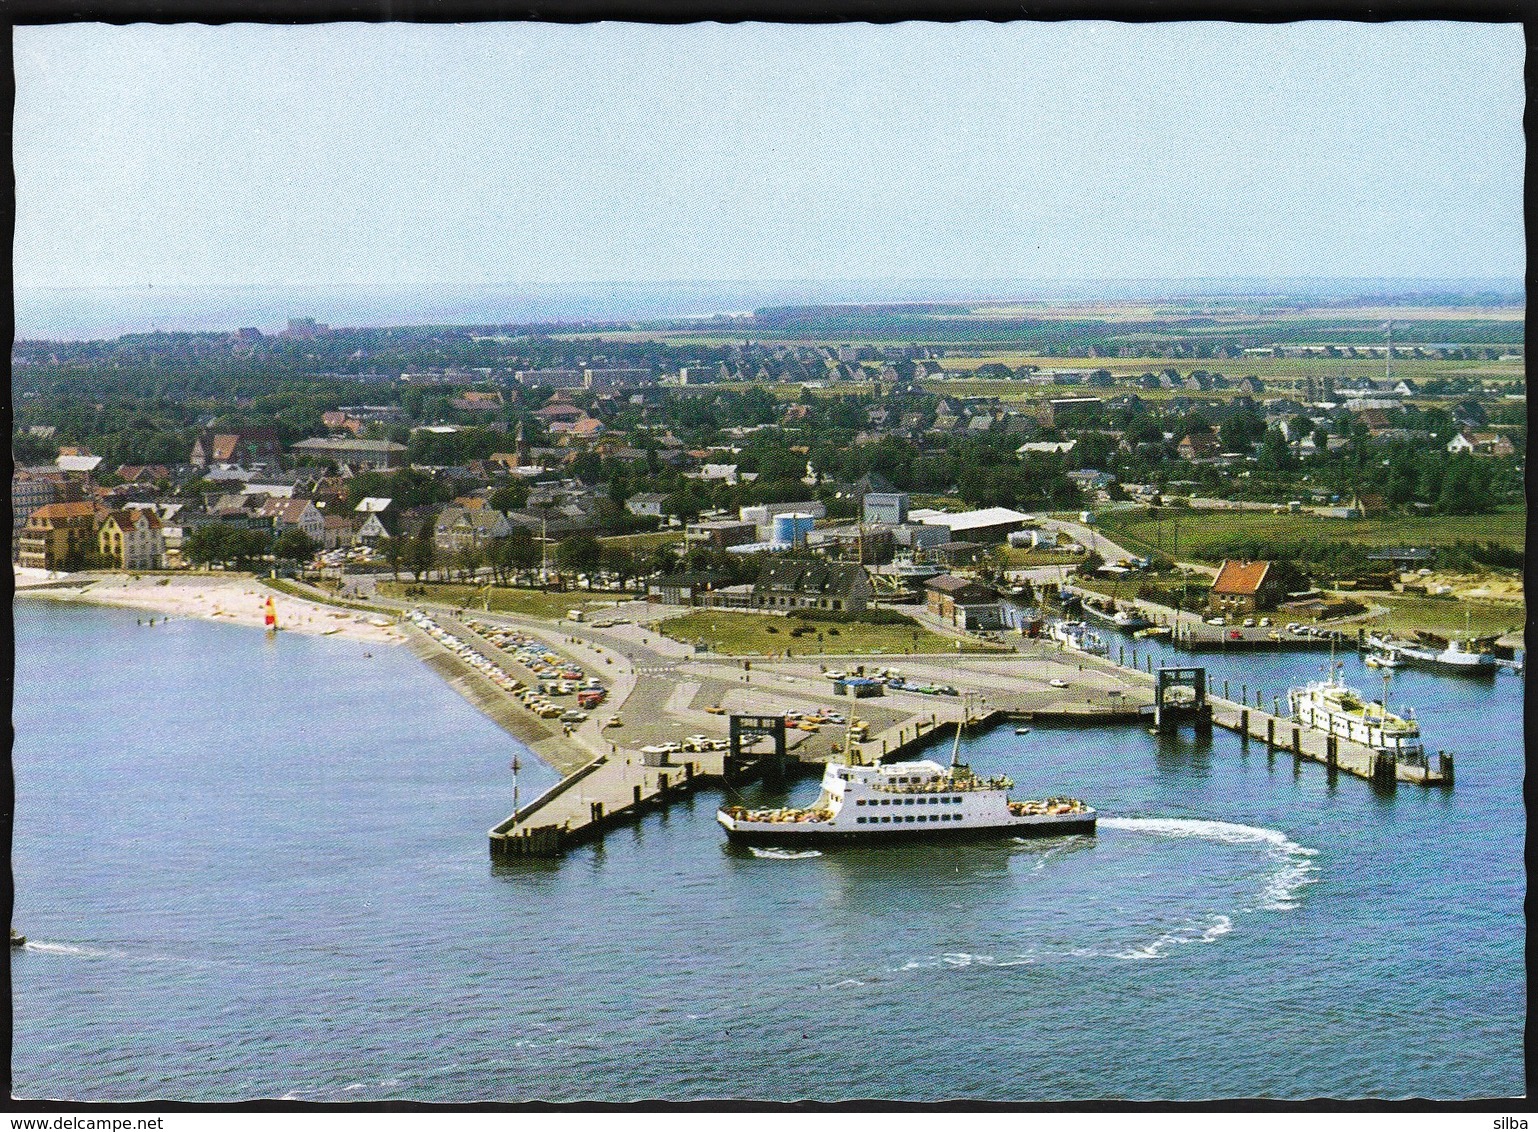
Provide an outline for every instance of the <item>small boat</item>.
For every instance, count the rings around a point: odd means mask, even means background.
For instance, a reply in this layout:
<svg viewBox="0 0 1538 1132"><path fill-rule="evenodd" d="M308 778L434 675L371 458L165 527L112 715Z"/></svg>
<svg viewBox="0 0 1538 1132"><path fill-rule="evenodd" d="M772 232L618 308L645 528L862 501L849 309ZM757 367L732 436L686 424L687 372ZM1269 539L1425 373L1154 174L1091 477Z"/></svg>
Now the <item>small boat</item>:
<svg viewBox="0 0 1538 1132"><path fill-rule="evenodd" d="M1363 657L1363 662L1367 667L1391 669L1401 667L1403 662L1391 653L1370 653Z"/></svg>
<svg viewBox="0 0 1538 1132"><path fill-rule="evenodd" d="M1027 727L1018 727L1014 730L1016 735L1025 735L1029 734L1031 729Z"/></svg>
<svg viewBox="0 0 1538 1132"><path fill-rule="evenodd" d="M27 941L26 937L13 928L10 928L10 945L14 948L24 947Z"/></svg>

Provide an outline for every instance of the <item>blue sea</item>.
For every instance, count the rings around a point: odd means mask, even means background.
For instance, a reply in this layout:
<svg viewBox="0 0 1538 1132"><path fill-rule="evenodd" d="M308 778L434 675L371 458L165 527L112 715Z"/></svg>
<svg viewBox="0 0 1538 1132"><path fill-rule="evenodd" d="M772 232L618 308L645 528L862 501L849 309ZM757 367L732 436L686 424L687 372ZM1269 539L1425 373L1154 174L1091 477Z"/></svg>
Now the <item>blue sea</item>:
<svg viewBox="0 0 1538 1132"><path fill-rule="evenodd" d="M522 1101L943 1099L1494 1098L1523 1092L1524 934L1522 682L1506 673L1487 685L1414 672L1397 677L1392 697L1418 707L1429 746L1457 753L1457 789L1385 793L1231 736L1157 738L1138 728L998 730L966 745L975 767L1009 772L1022 794L1077 793L1104 814L1094 838L815 852L728 849L712 817L721 795L706 792L558 860L493 867L484 834L510 810L512 741L404 650L187 620L142 627L133 612L19 600L16 615L14 922L32 942L12 955L15 1095L65 1099ZM1318 667L1318 656L1206 657L1215 675L1278 691ZM555 780L524 752L525 797Z"/></svg>
<svg viewBox="0 0 1538 1132"><path fill-rule="evenodd" d="M1509 304L1523 301L1521 280L1294 279L1065 280L959 280L685 281L650 283L510 283L481 285L112 287L17 287L13 299L18 339L81 340L108 339L131 333L221 331L253 326L270 334L284 329L289 318L310 317L333 327L429 325L485 326L697 318L750 313L760 307L809 304L1013 300L1126 300L1199 296L1289 296L1305 300L1362 295L1451 293L1496 296Z"/></svg>

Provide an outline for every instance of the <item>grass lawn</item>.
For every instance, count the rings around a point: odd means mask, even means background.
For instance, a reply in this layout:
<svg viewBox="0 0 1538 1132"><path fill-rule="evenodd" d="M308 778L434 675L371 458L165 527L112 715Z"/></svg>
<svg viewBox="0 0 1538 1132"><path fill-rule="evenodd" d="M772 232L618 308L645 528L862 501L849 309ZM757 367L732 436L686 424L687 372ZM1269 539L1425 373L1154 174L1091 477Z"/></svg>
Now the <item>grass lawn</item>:
<svg viewBox="0 0 1538 1132"><path fill-rule="evenodd" d="M1166 508L1155 514L1146 511L1102 513L1099 524L1107 536L1135 548L1191 560L1216 561L1211 549L1231 541L1248 539L1278 541L1337 541L1371 546L1448 545L1457 540L1490 541L1516 549L1525 545L1525 509L1516 508L1479 516L1400 516L1378 519L1347 520L1325 519L1309 513L1279 515L1267 512L1213 511Z"/></svg>
<svg viewBox="0 0 1538 1132"><path fill-rule="evenodd" d="M629 550L636 553L643 553L659 546L677 547L685 540L682 528L669 531L665 530L628 535L603 537L598 540L601 544Z"/></svg>
<svg viewBox="0 0 1538 1132"><path fill-rule="evenodd" d="M554 592L492 586L488 592L490 610L553 620L563 619L568 610L577 609L586 611L611 607L618 601L630 600L632 595L616 594L600 596L581 591ZM380 583L377 588L382 595L406 600L416 595L430 602L479 609L483 607L481 586L425 582L420 585L426 594L405 594L406 587L417 588L413 583L396 583Z"/></svg>
<svg viewBox="0 0 1538 1132"><path fill-rule="evenodd" d="M712 652L742 656L785 656L787 648L793 656L836 655L904 655L912 653L955 653L957 642L921 627L813 622L775 615L704 610L661 621L656 628L665 635L690 644L703 640ZM1003 652L999 647L963 641L961 652ZM814 633L792 638L789 631L804 624L823 634L822 646Z"/></svg>
<svg viewBox="0 0 1538 1132"><path fill-rule="evenodd" d="M1463 635L1467 624L1468 631L1478 636L1495 635L1518 630L1523 626L1525 614L1523 606L1515 603L1482 602L1477 600L1427 597L1395 594L1376 594L1360 599L1391 608L1391 613L1372 622L1373 627L1387 629L1398 634L1409 635L1419 628L1443 635Z"/></svg>
<svg viewBox="0 0 1538 1132"><path fill-rule="evenodd" d="M269 588L296 598L308 601L325 600L338 606L360 611L385 615L394 618L397 614L397 610L354 600L339 598L330 586L317 586L313 589L285 579L256 577L256 581ZM315 589L330 595L324 599L317 598Z"/></svg>
<svg viewBox="0 0 1538 1132"><path fill-rule="evenodd" d="M942 363L948 371L973 371L987 364L1005 364L1016 370L1023 365L1035 366L1042 371L1092 372L1103 369L1119 379L1174 368L1183 375L1196 370L1222 374L1234 382L1248 375L1289 383L1312 376L1336 379L1364 377L1380 379L1385 375L1383 358L1269 358L1261 357L1197 359L1056 357L1009 349L986 349L978 354L966 356L948 355ZM1507 361L1448 359L1423 359L1395 357L1391 373L1395 380L1408 377L1421 381L1434 378L1477 377L1489 380L1515 380L1524 376L1524 363L1519 360ZM1093 386L1039 386L1035 389L1077 390L1093 396ZM1019 380L997 382L1001 387L1034 388ZM1222 397L1227 390L1205 391L1201 395ZM1162 392L1137 390L1140 395Z"/></svg>

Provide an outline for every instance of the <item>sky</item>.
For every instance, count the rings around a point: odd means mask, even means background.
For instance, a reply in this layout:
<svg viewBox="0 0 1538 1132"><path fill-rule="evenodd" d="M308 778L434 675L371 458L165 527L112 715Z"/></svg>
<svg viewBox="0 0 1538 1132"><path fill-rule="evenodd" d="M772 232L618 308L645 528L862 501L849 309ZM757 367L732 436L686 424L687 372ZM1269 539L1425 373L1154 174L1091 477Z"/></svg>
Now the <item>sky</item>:
<svg viewBox="0 0 1538 1132"><path fill-rule="evenodd" d="M551 283L584 281L1281 277L1513 278L1524 274L1521 27L1444 23L1239 25L1070 22L791 26L771 25L64 25L15 29L15 283L24 287Z"/></svg>

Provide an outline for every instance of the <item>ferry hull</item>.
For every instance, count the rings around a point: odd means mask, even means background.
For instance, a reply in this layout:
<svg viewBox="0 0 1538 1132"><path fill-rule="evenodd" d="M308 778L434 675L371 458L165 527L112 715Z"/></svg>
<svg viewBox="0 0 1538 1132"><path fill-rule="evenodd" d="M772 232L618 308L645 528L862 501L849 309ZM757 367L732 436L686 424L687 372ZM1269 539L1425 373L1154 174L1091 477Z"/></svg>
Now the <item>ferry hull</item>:
<svg viewBox="0 0 1538 1132"><path fill-rule="evenodd" d="M721 822L729 840L736 844L779 847L908 843L939 841L974 841L997 840L1013 837L1036 838L1095 834L1095 816L1067 815L1060 820L991 826L900 828L843 831L807 829L804 823L784 823L770 829L761 826L737 827Z"/></svg>

